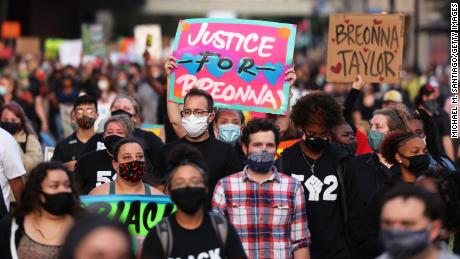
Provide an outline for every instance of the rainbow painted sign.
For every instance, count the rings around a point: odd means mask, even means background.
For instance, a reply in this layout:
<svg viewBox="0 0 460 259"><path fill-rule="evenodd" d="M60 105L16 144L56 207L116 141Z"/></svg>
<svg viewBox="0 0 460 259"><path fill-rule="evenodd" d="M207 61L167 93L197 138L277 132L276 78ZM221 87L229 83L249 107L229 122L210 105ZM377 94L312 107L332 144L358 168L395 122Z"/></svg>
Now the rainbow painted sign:
<svg viewBox="0 0 460 259"><path fill-rule="evenodd" d="M84 207L89 211L103 215L122 222L126 225L135 241L134 246L136 251L140 251L144 239L152 228L164 217L171 215L175 210L175 206L168 196L164 195L90 195L86 196L81 196L80 199Z"/></svg>
<svg viewBox="0 0 460 259"><path fill-rule="evenodd" d="M181 104L185 95L190 89L195 87L205 90L213 96L216 107L279 114L285 114L288 106L289 88L289 83L285 81L285 71L292 66L294 45L296 30L295 25L271 22L250 20L208 18L210 19L189 19L180 21L173 46L173 56L178 59L178 68L171 74L168 99Z"/></svg>

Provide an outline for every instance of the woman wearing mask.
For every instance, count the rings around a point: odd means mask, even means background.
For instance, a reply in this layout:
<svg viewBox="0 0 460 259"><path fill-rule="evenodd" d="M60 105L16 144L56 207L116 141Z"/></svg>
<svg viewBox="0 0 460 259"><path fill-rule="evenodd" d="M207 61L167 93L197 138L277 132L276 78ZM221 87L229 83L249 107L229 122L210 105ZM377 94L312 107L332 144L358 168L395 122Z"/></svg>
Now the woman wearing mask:
<svg viewBox="0 0 460 259"><path fill-rule="evenodd" d="M204 206L208 191L206 170L199 151L187 144L180 144L171 152L167 180L167 190L177 207L177 212L159 222L147 235L143 245L142 259L179 258L247 258L244 251L236 231L233 226L222 217L205 211ZM167 235L169 240L166 245L160 239L159 232L164 240L163 234ZM225 227L227 231L219 231L213 227ZM215 223L220 219L222 224ZM227 236L220 236L225 232Z"/></svg>
<svg viewBox="0 0 460 259"><path fill-rule="evenodd" d="M124 138L130 136L133 129L133 125L126 116L113 116L105 123L104 128L103 139L106 149L91 152L83 155L77 163L75 171L76 177L79 181L81 188L83 194L87 194L94 188L102 184L114 180L116 172L112 165L113 155L115 144Z"/></svg>
<svg viewBox="0 0 460 259"><path fill-rule="evenodd" d="M14 217L6 218L0 222L0 258L58 258L58 255L67 234L81 208L78 194L76 190L75 183L72 174L63 165L53 162L39 164L32 172L22 194L19 205L14 213Z"/></svg>
<svg viewBox="0 0 460 259"><path fill-rule="evenodd" d="M243 112L238 110L224 109L217 109L215 114L214 123L214 130L218 140L233 145L236 152L240 160L241 164L245 161L245 156L242 150L242 147L240 141L241 132L244 127L245 123L245 118Z"/></svg>
<svg viewBox="0 0 460 259"><path fill-rule="evenodd" d="M379 218L381 202L386 193L397 185L406 184L412 185L420 175L428 169L430 164L430 157L423 139L411 132L406 132L397 130L391 133L386 136L382 144L381 151L383 158L389 163L399 167L399 172L391 176L371 197L365 211L362 215L362 223L359 232L366 238L360 242L358 247L359 251L363 252L366 258L374 258L383 252L383 248L378 236L379 230Z"/></svg>
<svg viewBox="0 0 460 259"><path fill-rule="evenodd" d="M37 137L24 112L20 105L13 101L11 101L3 105L0 109L0 127L9 132L16 140L20 148L22 161L27 172L30 173L33 168L41 162L42 158L42 149Z"/></svg>
<svg viewBox="0 0 460 259"><path fill-rule="evenodd" d="M109 218L98 215L88 214L76 220L74 227L70 230L62 249L59 258L62 259L92 259L96 258L101 259L135 259L132 245L131 236L125 225L120 222L108 219Z"/></svg>
<svg viewBox="0 0 460 259"><path fill-rule="evenodd" d="M398 167L392 167L392 164L384 159L380 149L384 137L395 130L407 131L407 129L409 114L404 105L394 105L393 107L376 110L370 122L371 127L368 133L368 143L374 152L357 156L353 160L354 165L359 175L357 179L361 197L365 205L369 202L369 199L375 191L382 186L385 181L389 179L391 175L398 173Z"/></svg>
<svg viewBox="0 0 460 259"><path fill-rule="evenodd" d="M89 194L90 195L136 194L143 195L162 195L163 193L143 182L142 178L146 170L146 166L144 152L142 145L138 140L131 138L124 138L116 144L113 150L113 159L112 163L113 167L117 173L115 180L101 185L93 189Z"/></svg>

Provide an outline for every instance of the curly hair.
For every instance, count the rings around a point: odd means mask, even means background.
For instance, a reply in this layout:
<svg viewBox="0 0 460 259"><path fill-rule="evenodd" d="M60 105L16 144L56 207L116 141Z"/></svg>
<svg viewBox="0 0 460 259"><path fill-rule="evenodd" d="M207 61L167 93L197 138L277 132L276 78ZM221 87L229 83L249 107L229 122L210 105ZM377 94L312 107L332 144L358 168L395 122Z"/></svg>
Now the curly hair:
<svg viewBox="0 0 460 259"><path fill-rule="evenodd" d="M296 127L299 128L309 125L319 125L325 128L330 129L334 128L339 125L344 121L341 105L330 95L320 91L311 91L309 94L299 99L293 107L291 113L291 119Z"/></svg>
<svg viewBox="0 0 460 259"><path fill-rule="evenodd" d="M22 193L19 204L15 211L15 215L19 217L23 217L31 212L39 209L42 203L40 199L42 191L42 182L46 177L49 170L63 170L67 175L69 179L72 196L74 201L74 205L72 209L70 214L74 215L82 210L80 205L79 192L77 188L76 181L73 174L63 165L57 162L45 162L41 163L31 171L30 175Z"/></svg>
<svg viewBox="0 0 460 259"><path fill-rule="evenodd" d="M387 108L379 109L374 111L373 115L382 115L386 117L388 122L388 126L391 131L399 130L404 131L408 131L408 127L410 118L411 116L409 111L405 105L403 104L395 104L392 106Z"/></svg>
<svg viewBox="0 0 460 259"><path fill-rule="evenodd" d="M450 231L460 231L460 188L459 190L460 182L460 172L451 172L445 169L440 171L429 171L425 173L425 176L433 180L436 185L439 194L445 205L446 210L444 219L443 220L443 224L446 229Z"/></svg>
<svg viewBox="0 0 460 259"><path fill-rule="evenodd" d="M384 159L389 163L393 164L397 164L397 161L394 154L398 153L398 150L402 145L403 144L409 140L414 138L418 138L418 136L411 132L401 131L402 130L398 130L388 134L384 139L381 146L381 152Z"/></svg>

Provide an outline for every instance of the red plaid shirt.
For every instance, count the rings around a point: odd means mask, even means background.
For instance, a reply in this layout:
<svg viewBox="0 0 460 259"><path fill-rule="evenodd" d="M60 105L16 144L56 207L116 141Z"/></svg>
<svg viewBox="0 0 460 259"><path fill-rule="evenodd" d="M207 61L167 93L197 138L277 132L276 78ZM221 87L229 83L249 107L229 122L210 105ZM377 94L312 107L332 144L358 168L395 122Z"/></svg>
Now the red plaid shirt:
<svg viewBox="0 0 460 259"><path fill-rule="evenodd" d="M293 251L299 248L308 246L310 242L310 235L308 229L304 193L300 182L293 178L275 171L270 178L260 184L250 179L245 168L243 171L221 179L216 185L212 202L213 210L226 216L234 226L238 233L244 248L250 258L292 258Z"/></svg>

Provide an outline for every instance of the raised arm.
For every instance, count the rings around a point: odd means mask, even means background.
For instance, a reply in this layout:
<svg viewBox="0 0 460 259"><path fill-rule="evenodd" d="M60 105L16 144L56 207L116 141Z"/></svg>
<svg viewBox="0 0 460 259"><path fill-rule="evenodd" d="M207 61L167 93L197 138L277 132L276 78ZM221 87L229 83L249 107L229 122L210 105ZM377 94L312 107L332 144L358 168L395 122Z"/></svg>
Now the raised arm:
<svg viewBox="0 0 460 259"><path fill-rule="evenodd" d="M167 114L170 122L178 138L183 138L186 134L181 122L180 109L180 105L171 101L167 101ZM167 77L166 96L169 96L170 91L169 87L170 81L170 75L172 71L173 70L177 68L177 59L172 56L170 56L165 64L166 74L167 72Z"/></svg>

